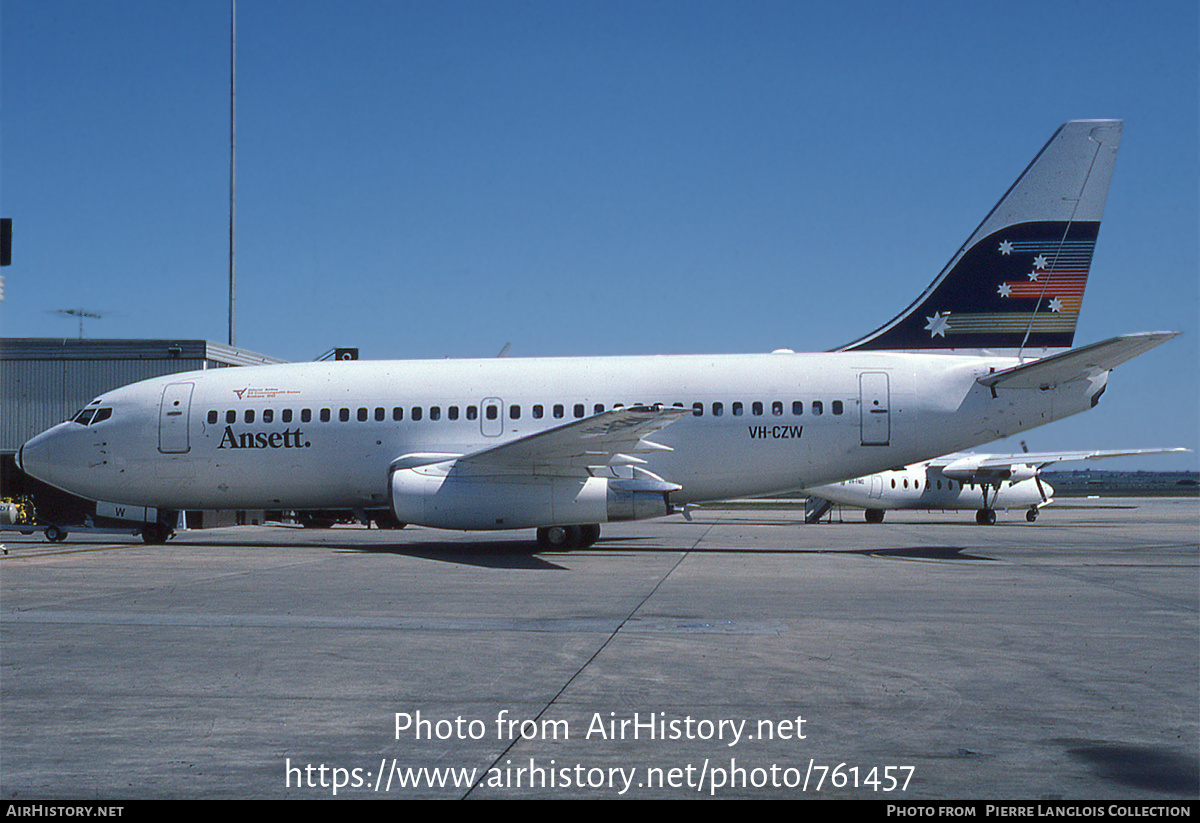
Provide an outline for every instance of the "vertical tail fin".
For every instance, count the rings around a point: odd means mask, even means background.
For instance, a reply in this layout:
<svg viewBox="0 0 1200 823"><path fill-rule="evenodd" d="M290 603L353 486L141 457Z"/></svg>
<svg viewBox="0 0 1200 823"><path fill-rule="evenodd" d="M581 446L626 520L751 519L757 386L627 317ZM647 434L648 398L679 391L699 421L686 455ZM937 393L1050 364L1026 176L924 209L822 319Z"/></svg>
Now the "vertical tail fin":
<svg viewBox="0 0 1200 823"><path fill-rule="evenodd" d="M870 334L837 350L953 351L959 353L1006 353L1039 356L1071 347L1122 130L1122 120L1080 120L1063 124L929 287L906 311Z"/></svg>

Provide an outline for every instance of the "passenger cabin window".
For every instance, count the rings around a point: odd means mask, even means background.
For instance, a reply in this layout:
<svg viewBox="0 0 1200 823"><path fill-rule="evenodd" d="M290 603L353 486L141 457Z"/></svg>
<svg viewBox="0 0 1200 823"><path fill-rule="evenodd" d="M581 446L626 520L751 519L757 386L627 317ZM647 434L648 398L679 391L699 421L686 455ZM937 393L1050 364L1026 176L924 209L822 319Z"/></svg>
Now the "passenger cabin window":
<svg viewBox="0 0 1200 823"><path fill-rule="evenodd" d="M532 408L532 415L534 419L541 419L544 413L544 409L542 405L536 403Z"/></svg>
<svg viewBox="0 0 1200 823"><path fill-rule="evenodd" d="M574 418L580 418L584 417L585 411L585 407L583 403L579 403L574 406Z"/></svg>
<svg viewBox="0 0 1200 823"><path fill-rule="evenodd" d="M339 411L339 422L348 422L350 418L350 410L347 408L341 408Z"/></svg>
<svg viewBox="0 0 1200 823"><path fill-rule="evenodd" d="M218 412L214 410L209 410L207 417L207 423L212 426L218 422Z"/></svg>
<svg viewBox="0 0 1200 823"><path fill-rule="evenodd" d="M272 423L274 418L274 413L272 409L265 409L262 413L262 423Z"/></svg>
<svg viewBox="0 0 1200 823"><path fill-rule="evenodd" d="M281 414L282 422L287 423L291 423L293 418L293 410L289 408L282 410Z"/></svg>
<svg viewBox="0 0 1200 823"><path fill-rule="evenodd" d="M410 419L414 421L420 421L422 418L422 407L412 407Z"/></svg>
<svg viewBox="0 0 1200 823"><path fill-rule="evenodd" d="M815 416L823 415L823 405L822 401L813 401L811 405L812 414Z"/></svg>
<svg viewBox="0 0 1200 823"><path fill-rule="evenodd" d="M561 404L557 404L553 406L553 416L556 418L562 418L564 415L564 406Z"/></svg>
<svg viewBox="0 0 1200 823"><path fill-rule="evenodd" d="M236 411L232 410L226 411L226 423L231 424L235 423L237 418Z"/></svg>
<svg viewBox="0 0 1200 823"><path fill-rule="evenodd" d="M752 402L752 414L756 416L761 416L763 413L763 403L759 401Z"/></svg>
<svg viewBox="0 0 1200 823"><path fill-rule="evenodd" d="M460 411L458 406L450 406L447 411L447 415L449 420L454 421L458 420Z"/></svg>
<svg viewBox="0 0 1200 823"><path fill-rule="evenodd" d="M793 401L792 406L792 415L799 416L803 414L803 403L800 401Z"/></svg>
<svg viewBox="0 0 1200 823"><path fill-rule="evenodd" d="M831 410L834 415L841 415L843 412L843 401L839 400L836 400L831 402Z"/></svg>
<svg viewBox="0 0 1200 823"><path fill-rule="evenodd" d="M320 411L320 422L326 423L331 421L331 410L328 408L322 408Z"/></svg>
<svg viewBox="0 0 1200 823"><path fill-rule="evenodd" d="M712 405L712 415L718 417L723 415L723 404L720 402L714 402Z"/></svg>
<svg viewBox="0 0 1200 823"><path fill-rule="evenodd" d="M478 417L478 412L476 406L471 405L466 408L466 419L472 421L476 420Z"/></svg>
<svg viewBox="0 0 1200 823"><path fill-rule="evenodd" d="M439 406L433 406L430 408L429 419L433 421L440 420L441 416L441 410Z"/></svg>
<svg viewBox="0 0 1200 823"><path fill-rule="evenodd" d="M692 404L692 412L694 416L699 417L703 415L703 403L697 402Z"/></svg>
<svg viewBox="0 0 1200 823"><path fill-rule="evenodd" d="M732 405L732 414L735 416L741 416L743 413L743 404L740 402L734 402Z"/></svg>
<svg viewBox="0 0 1200 823"><path fill-rule="evenodd" d="M784 407L782 401L774 401L772 404L772 414L775 416L782 416L784 412Z"/></svg>
<svg viewBox="0 0 1200 823"><path fill-rule="evenodd" d="M253 409L246 409L244 413L244 419L246 424L252 424L255 419L255 413Z"/></svg>
<svg viewBox="0 0 1200 823"><path fill-rule="evenodd" d="M393 421L402 421L404 417L404 412L402 407L394 407L392 411L392 417Z"/></svg>
<svg viewBox="0 0 1200 823"><path fill-rule="evenodd" d="M305 408L301 410L301 422L307 423L311 422L312 416L311 409Z"/></svg>

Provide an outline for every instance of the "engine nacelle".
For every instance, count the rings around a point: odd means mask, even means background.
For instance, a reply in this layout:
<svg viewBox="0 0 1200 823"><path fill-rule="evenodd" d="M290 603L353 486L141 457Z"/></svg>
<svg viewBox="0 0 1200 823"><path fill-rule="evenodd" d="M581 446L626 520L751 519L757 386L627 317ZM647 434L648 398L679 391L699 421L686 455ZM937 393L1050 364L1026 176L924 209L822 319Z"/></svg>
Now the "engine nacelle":
<svg viewBox="0 0 1200 823"><path fill-rule="evenodd" d="M391 498L393 511L400 522L439 528L466 530L494 530L532 528L555 525L577 525L649 518L673 513L668 494L676 485L615 478L587 477L557 477L456 472L442 463L394 470L391 479Z"/></svg>
<svg viewBox="0 0 1200 823"><path fill-rule="evenodd" d="M1035 466L1027 464L1007 464L992 466L982 465L989 455L978 455L957 460L942 468L943 475L963 483L996 483L1002 481L1016 482L1029 479L1037 475L1037 470Z"/></svg>

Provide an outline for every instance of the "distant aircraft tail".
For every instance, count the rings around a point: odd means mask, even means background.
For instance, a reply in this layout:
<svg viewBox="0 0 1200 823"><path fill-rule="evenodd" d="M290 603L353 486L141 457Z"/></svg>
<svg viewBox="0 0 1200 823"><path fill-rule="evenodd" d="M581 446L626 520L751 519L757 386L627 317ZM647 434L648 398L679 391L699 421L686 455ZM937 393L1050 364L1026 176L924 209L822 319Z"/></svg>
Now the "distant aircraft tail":
<svg viewBox="0 0 1200 823"><path fill-rule="evenodd" d="M1083 120L1064 123L929 287L906 311L870 334L837 350L953 351L959 353L1024 354L1035 358L1071 347L1122 130L1122 120Z"/></svg>

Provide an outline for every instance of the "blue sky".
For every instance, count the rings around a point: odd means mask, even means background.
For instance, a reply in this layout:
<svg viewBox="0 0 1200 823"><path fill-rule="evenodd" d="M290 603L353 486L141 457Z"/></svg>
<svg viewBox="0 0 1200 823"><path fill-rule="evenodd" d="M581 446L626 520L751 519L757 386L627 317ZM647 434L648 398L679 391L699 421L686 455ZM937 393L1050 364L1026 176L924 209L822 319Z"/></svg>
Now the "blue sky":
<svg viewBox="0 0 1200 823"><path fill-rule="evenodd" d="M1057 127L1071 118L1120 117L1127 122L1076 339L1077 345L1128 332L1169 329L1185 335L1118 369L1099 408L1024 436L1032 449L1200 446L1200 242L1200 53L1195 2L735 2L357 2L242 0L238 3L237 193L238 346L289 359L312 359L333 346L357 346L367 358L491 357L509 342L512 356L824 350L854 339L893 317L923 290ZM0 212L14 219L14 264L7 269L0 335L76 336L79 324L55 310L79 307L104 316L85 323L86 336L227 339L229 3L217 1L6 0L0 6ZM1111 461L1108 468L1196 468L1193 456Z"/></svg>

